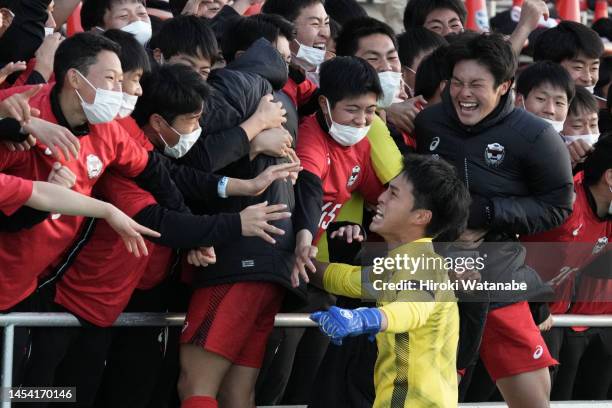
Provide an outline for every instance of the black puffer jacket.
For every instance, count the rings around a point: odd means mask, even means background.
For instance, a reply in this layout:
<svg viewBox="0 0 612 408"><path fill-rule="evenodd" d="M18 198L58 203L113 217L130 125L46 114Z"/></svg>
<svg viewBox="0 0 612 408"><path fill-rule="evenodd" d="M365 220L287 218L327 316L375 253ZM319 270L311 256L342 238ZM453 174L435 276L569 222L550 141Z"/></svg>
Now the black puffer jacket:
<svg viewBox="0 0 612 408"><path fill-rule="evenodd" d="M530 291L538 292L541 283L537 275L524 266L525 250L516 241L517 234L532 234L551 229L561 224L571 211L573 184L569 154L561 139L549 124L522 109L514 109L513 102L508 93L493 112L475 126L469 127L462 125L458 118L447 89L444 94L442 103L426 109L417 116L415 124L418 152L438 155L454 165L459 175L467 185L475 203L484 203L481 209L478 205L472 205L470 218L485 220L473 228L485 228L490 230L484 240L488 242L507 242L487 245L488 258L482 279L494 282L527 281ZM501 300L499 294L491 293L491 301ZM511 301L508 296L503 296L503 301ZM474 211L484 214L474 217Z"/></svg>
<svg viewBox="0 0 612 408"><path fill-rule="evenodd" d="M279 90L287 80L287 67L280 55L266 40L260 39L246 53L223 69L212 71L208 81L214 91L213 97L209 98L208 109L203 120L204 134L212 133L237 126L254 113L261 98L265 95ZM276 244L271 245L258 238L243 237L229 244L215 247L218 263L208 266L196 275L196 286L206 286L243 281L264 281L273 282L283 285L299 298L305 298L305 286L295 289L291 288L290 279L295 243L295 234L292 219L277 221L273 224L286 232L283 236L275 236ZM293 186L290 181L275 181L260 197L235 197L217 200L217 210L221 212L239 212L248 206L266 201L270 204L287 204L287 211L293 212L295 205ZM272 165L286 162L286 160L259 154L252 162L247 155L236 162L221 170L219 174L242 178L253 178ZM197 167L197 163L188 163Z"/></svg>
<svg viewBox="0 0 612 408"><path fill-rule="evenodd" d="M513 236L517 234L532 234L552 229L561 224L571 211L573 182L569 154L561 139L549 124L522 109L514 109L512 100L508 94L502 98L499 106L485 119L473 127L467 127L461 124L453 107L448 89L444 93L442 103L426 109L417 116L415 123L415 131L419 153L436 154L453 164L473 195L490 199L492 204L491 222L486 227L498 235Z"/></svg>

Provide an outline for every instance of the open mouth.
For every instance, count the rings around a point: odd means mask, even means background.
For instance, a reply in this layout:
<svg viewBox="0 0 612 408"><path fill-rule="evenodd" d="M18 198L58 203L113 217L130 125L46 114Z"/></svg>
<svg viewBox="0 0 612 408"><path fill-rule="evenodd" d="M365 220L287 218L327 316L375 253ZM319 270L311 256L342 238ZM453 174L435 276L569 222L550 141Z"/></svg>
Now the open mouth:
<svg viewBox="0 0 612 408"><path fill-rule="evenodd" d="M476 102L458 102L459 110L463 113L472 113L476 111L480 105Z"/></svg>
<svg viewBox="0 0 612 408"><path fill-rule="evenodd" d="M313 44L313 48L316 48L325 51L326 49L326 43L322 42L324 43L315 43Z"/></svg>
<svg viewBox="0 0 612 408"><path fill-rule="evenodd" d="M379 221L383 219L384 217L384 215L381 208L378 206L377 205L375 215L373 218L373 220L377 220Z"/></svg>

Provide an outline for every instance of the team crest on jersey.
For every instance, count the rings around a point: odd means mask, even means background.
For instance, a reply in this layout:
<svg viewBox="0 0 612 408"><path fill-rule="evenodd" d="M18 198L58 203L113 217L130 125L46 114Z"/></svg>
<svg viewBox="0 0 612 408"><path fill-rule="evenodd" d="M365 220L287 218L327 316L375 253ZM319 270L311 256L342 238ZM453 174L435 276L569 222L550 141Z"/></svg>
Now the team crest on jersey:
<svg viewBox="0 0 612 408"><path fill-rule="evenodd" d="M430 151L434 151L438 146L440 142L440 138L438 137L434 137L431 142L429 148Z"/></svg>
<svg viewBox="0 0 612 408"><path fill-rule="evenodd" d="M360 166L359 165L355 165L357 166L353 167L351 176L349 178L347 183L347 187L351 187L357 180L358 177L361 170Z"/></svg>
<svg viewBox="0 0 612 408"><path fill-rule="evenodd" d="M88 176L91 179L98 177L102 173L103 164L99 157L93 154L87 155L86 161Z"/></svg>
<svg viewBox="0 0 612 408"><path fill-rule="evenodd" d="M485 155L484 153L486 163L490 166L495 167L499 166L503 162L505 155L505 147L497 142L492 144L488 144L485 150Z"/></svg>
<svg viewBox="0 0 612 408"><path fill-rule="evenodd" d="M599 238L596 244L593 249L592 253L593 255L597 254L603 250L606 246L608 243L608 238L604 236L604 237Z"/></svg>

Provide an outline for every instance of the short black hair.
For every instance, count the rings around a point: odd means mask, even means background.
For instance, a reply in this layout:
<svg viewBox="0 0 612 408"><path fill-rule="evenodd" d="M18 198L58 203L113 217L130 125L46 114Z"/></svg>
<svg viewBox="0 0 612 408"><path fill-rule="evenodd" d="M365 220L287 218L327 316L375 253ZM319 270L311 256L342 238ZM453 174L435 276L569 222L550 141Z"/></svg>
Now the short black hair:
<svg viewBox="0 0 612 408"><path fill-rule="evenodd" d="M551 61L540 61L530 65L523 70L518 77L516 84L516 90L526 99L530 92L535 88L547 83L552 87L561 89L566 93L568 102L571 102L575 94L575 85L573 80L567 71L560 65Z"/></svg>
<svg viewBox="0 0 612 408"><path fill-rule="evenodd" d="M221 41L221 49L225 59L228 63L234 60L237 51L245 51L256 41L262 37L274 44L280 36L286 37L289 42L294 39L294 25L279 15L269 14L258 14L247 17L240 17L231 22L226 28Z"/></svg>
<svg viewBox="0 0 612 408"><path fill-rule="evenodd" d="M375 34L380 34L388 36L392 41L397 50L397 42L395 37L395 33L391 27L385 23L374 18L365 16L353 19L344 24L336 40L336 54L346 56L354 55L358 49L360 39Z"/></svg>
<svg viewBox="0 0 612 408"><path fill-rule="evenodd" d="M432 218L426 229L427 236L435 237L447 231L461 231L465 228L469 216L470 198L468 189L458 177L454 167L442 159L427 155L409 154L404 157L403 164L402 177L412 184L412 194L414 198L413 210L422 209L431 210Z"/></svg>
<svg viewBox="0 0 612 408"><path fill-rule="evenodd" d="M409 0L404 11L403 23L406 30L416 27L423 26L428 15L433 11L437 9L448 9L454 11L465 26L467 11L464 4L461 0Z"/></svg>
<svg viewBox="0 0 612 408"><path fill-rule="evenodd" d="M151 66L149 58L144 48L136 39L134 35L117 29L111 29L104 32L104 37L108 38L121 46L121 51L119 57L123 72L128 72L140 69L145 73L151 71Z"/></svg>
<svg viewBox="0 0 612 408"><path fill-rule="evenodd" d="M69 70L73 68L79 71L83 76L87 76L90 66L96 64L99 53L103 51L111 51L119 56L121 52L121 47L113 41L101 35L87 32L75 34L61 42L55 54L54 61L54 74L56 81L56 85L59 90L63 86L66 74Z"/></svg>
<svg viewBox="0 0 612 408"><path fill-rule="evenodd" d="M295 21L303 9L317 3L322 4L322 0L266 0L261 10L262 13L271 14L278 14L291 22Z"/></svg>
<svg viewBox="0 0 612 408"><path fill-rule="evenodd" d="M367 17L368 15L365 9L355 0L326 0L324 4L327 14L342 26L347 22L355 18Z"/></svg>
<svg viewBox="0 0 612 408"><path fill-rule="evenodd" d="M448 54L448 60L452 71L457 63L466 60L474 60L488 69L494 78L495 82L494 86L497 87L505 82L513 79L517 68L517 59L510 45L501 34L485 34L474 35L469 33L465 34L458 34L457 38L449 49Z"/></svg>
<svg viewBox="0 0 612 408"><path fill-rule="evenodd" d="M0 8L5 8L10 10L14 13L17 9L19 5L19 0L0 0Z"/></svg>
<svg viewBox="0 0 612 408"><path fill-rule="evenodd" d="M601 92L604 87L612 82L612 56L605 56L600 59L599 76L598 81L595 87L594 93L601 97L607 97Z"/></svg>
<svg viewBox="0 0 612 408"><path fill-rule="evenodd" d="M606 38L612 42L612 19L608 18L600 18L592 24L591 28L602 38Z"/></svg>
<svg viewBox="0 0 612 408"><path fill-rule="evenodd" d="M320 68L320 94L326 97L329 101L331 109L340 100L351 97L356 97L372 92L379 98L382 94L382 90L378 76L374 68L366 61L358 57L346 56L340 56L327 61L322 64Z"/></svg>
<svg viewBox="0 0 612 408"><path fill-rule="evenodd" d="M140 3L145 5L145 0L84 0L82 4L81 13L80 11L81 24L84 30L89 30L97 26L103 28L104 26L104 21L103 19L106 11L110 10L113 4L118 3Z"/></svg>
<svg viewBox="0 0 612 408"><path fill-rule="evenodd" d="M599 108L598 103L594 96L587 90L583 87L577 85L575 95L570 104L568 114L569 115L577 116L586 113L599 113Z"/></svg>
<svg viewBox="0 0 612 408"><path fill-rule="evenodd" d="M423 59L417 70L415 78L415 87L414 91L415 95L421 95L427 100L433 97L439 88L442 81L449 80L452 73L447 62L446 55L448 51L448 46L438 47L434 52Z"/></svg>
<svg viewBox="0 0 612 408"><path fill-rule="evenodd" d="M581 54L592 59L600 58L604 50L602 41L598 34L590 28L582 24L571 21L562 21L558 26L549 29L541 33L537 38L534 45L534 52L533 56L535 61L544 60L548 60L559 63L565 60L573 60Z"/></svg>
<svg viewBox="0 0 612 408"><path fill-rule="evenodd" d="M215 35L206 18L192 15L182 15L167 20L163 23L161 28L157 34L151 39L149 46L152 50L159 49L166 60L180 53L192 56L198 56L198 52L203 57L210 60L213 65L216 61L219 54L219 49Z"/></svg>
<svg viewBox="0 0 612 408"><path fill-rule="evenodd" d="M423 53L428 53L443 45L447 45L448 43L442 36L423 27L414 27L416 28L411 28L397 37L399 56L402 66L412 68L416 58Z"/></svg>
<svg viewBox="0 0 612 408"><path fill-rule="evenodd" d="M612 160L609 159L612 157L612 133L608 133L601 136L594 146L594 150L588 155L583 165L584 173L584 184L588 186L598 183L605 171L612 168Z"/></svg>
<svg viewBox="0 0 612 408"><path fill-rule="evenodd" d="M143 90L143 95L139 97L137 104L132 115L141 127L147 123L152 114L156 113L162 116L170 125L180 115L193 113L199 111L202 107L206 107L206 101L210 94L210 88L197 72L182 64L167 64L158 67L142 78L141 83Z"/></svg>

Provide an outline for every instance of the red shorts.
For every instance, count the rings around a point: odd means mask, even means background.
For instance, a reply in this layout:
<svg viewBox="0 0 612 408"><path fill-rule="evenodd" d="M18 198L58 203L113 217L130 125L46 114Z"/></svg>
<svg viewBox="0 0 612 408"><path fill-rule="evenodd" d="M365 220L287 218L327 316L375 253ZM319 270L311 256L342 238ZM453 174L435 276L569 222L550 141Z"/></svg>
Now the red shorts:
<svg viewBox="0 0 612 408"><path fill-rule="evenodd" d="M493 310L488 314L481 345L480 354L487 370L494 381L503 378L548 367L559 363L550 354L545 342L532 316L527 302L521 302Z"/></svg>
<svg viewBox="0 0 612 408"><path fill-rule="evenodd" d="M225 284L197 289L192 296L180 339L181 344L192 344L203 347L207 351L220 355L230 360L233 364L256 368L260 368L262 363L268 338L274 326L274 318L280 309L286 289L277 284L264 282L240 282L232 284Z"/></svg>

